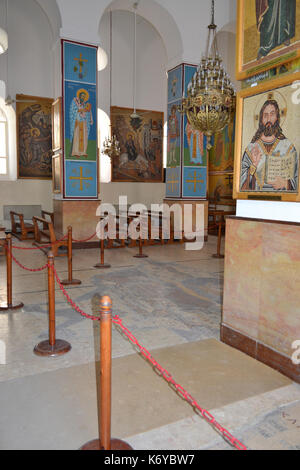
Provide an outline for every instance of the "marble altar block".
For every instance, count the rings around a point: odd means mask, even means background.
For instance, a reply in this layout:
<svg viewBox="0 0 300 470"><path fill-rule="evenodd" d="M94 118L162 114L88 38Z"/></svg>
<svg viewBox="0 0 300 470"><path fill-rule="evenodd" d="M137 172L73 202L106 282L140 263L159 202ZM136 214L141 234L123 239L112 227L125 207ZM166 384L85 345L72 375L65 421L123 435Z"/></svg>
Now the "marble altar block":
<svg viewBox="0 0 300 470"><path fill-rule="evenodd" d="M300 224L294 223L242 218L243 217L228 217L226 221L224 285L223 310L221 328L221 340L226 343L254 357L300 383L300 366L291 361L294 351L292 343L300 339Z"/></svg>
<svg viewBox="0 0 300 470"><path fill-rule="evenodd" d="M54 221L55 231L59 233L66 234L67 232L68 226L72 226L72 234L74 239L79 240L84 240L93 235L96 231L97 223L99 222L99 218L96 214L97 209L102 202L99 200L59 200L53 199ZM99 241L98 237L96 236L87 242L89 243Z"/></svg>

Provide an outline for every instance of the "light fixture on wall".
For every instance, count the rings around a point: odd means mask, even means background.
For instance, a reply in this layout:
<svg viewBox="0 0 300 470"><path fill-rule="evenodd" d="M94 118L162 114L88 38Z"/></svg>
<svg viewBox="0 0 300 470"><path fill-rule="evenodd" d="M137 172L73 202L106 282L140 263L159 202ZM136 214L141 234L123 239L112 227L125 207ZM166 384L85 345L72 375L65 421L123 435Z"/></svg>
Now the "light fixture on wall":
<svg viewBox="0 0 300 470"><path fill-rule="evenodd" d="M107 156L111 159L111 161L115 158L119 157L121 152L119 143L115 135L112 135L112 127L110 122L110 137L108 137L104 140L102 154L106 155ZM112 11L110 11L110 65L109 69L110 79L110 109L111 111L112 99Z"/></svg>
<svg viewBox="0 0 300 470"><path fill-rule="evenodd" d="M108 63L108 59L107 54L104 49L99 46L98 48L97 55L97 59L98 71L101 71L105 69Z"/></svg>
<svg viewBox="0 0 300 470"><path fill-rule="evenodd" d="M7 33L4 29L0 28L0 54L3 54L8 48L8 37Z"/></svg>
<svg viewBox="0 0 300 470"><path fill-rule="evenodd" d="M179 108L180 112L185 113L192 128L203 132L207 137L207 148L211 149L211 138L214 134L223 130L230 121L235 107L235 91L230 79L223 66L221 58L218 51L216 32L217 27L214 21L215 8L214 7L214 0L212 0L211 9L211 23L208 27L208 34L206 52L188 86L187 95L183 97L181 106Z"/></svg>

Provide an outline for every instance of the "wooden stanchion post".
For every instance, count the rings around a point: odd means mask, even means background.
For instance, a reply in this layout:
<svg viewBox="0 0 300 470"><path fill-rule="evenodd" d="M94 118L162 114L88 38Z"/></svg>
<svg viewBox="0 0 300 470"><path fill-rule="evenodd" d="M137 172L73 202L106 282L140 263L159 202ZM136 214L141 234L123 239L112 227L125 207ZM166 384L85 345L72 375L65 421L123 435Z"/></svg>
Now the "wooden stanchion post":
<svg viewBox="0 0 300 470"><path fill-rule="evenodd" d="M62 284L67 286L70 285L80 285L82 281L75 279L73 279L72 268L72 228L70 225L68 228L68 244L67 248L68 252L68 279L61 281Z"/></svg>
<svg viewBox="0 0 300 470"><path fill-rule="evenodd" d="M48 301L49 323L49 339L41 342L35 346L34 351L35 354L41 356L49 356L54 357L62 355L71 350L71 346L68 342L64 340L56 339L55 324L55 289L54 266L54 257L52 251L48 255Z"/></svg>
<svg viewBox="0 0 300 470"><path fill-rule="evenodd" d="M90 441L80 448L83 450L132 450L132 447L124 441L117 439L111 439L111 354L111 342L112 320L112 303L110 297L105 296L100 299L100 399L99 422L99 438L94 440Z"/></svg>
<svg viewBox="0 0 300 470"><path fill-rule="evenodd" d="M5 243L6 259L6 265L7 287L7 302L0 302L0 311L15 310L22 308L25 305L21 302L14 302L12 296L12 237L10 233L6 237Z"/></svg>
<svg viewBox="0 0 300 470"><path fill-rule="evenodd" d="M215 258L221 258L219 259L225 258L223 257L225 256L220 253L221 249L221 245L222 231L223 222L222 224L222 219L221 217L218 223L218 236L217 249L217 253L213 255L211 255Z"/></svg>
<svg viewBox="0 0 300 470"><path fill-rule="evenodd" d="M133 257L138 258L148 258L148 255L144 254L143 253L143 247L142 230L142 226L143 224L142 219L140 214L140 224L139 241L139 253L133 256ZM147 222L148 224L148 219Z"/></svg>
<svg viewBox="0 0 300 470"><path fill-rule="evenodd" d="M106 269L111 267L111 265L107 263L105 263L104 258L104 253L105 249L104 244L104 231L102 235L101 234L100 245L100 263L97 263L94 267L98 269Z"/></svg>

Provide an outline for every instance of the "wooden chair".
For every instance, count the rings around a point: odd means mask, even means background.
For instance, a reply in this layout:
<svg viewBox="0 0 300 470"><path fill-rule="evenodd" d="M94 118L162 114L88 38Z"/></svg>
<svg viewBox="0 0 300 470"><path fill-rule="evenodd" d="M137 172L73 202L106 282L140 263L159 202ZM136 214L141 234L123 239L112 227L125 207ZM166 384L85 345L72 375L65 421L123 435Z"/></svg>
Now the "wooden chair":
<svg viewBox="0 0 300 470"><path fill-rule="evenodd" d="M51 244L51 249L55 257L62 256L67 256L67 252L65 253L59 253L58 249L63 246L67 248L68 246L68 240L66 239L58 241L54 228L53 222L53 218L51 216L51 220L35 216L32 218L34 227L34 234L35 244L38 246L44 243L43 238L45 238L47 242ZM63 236L59 234L59 237Z"/></svg>

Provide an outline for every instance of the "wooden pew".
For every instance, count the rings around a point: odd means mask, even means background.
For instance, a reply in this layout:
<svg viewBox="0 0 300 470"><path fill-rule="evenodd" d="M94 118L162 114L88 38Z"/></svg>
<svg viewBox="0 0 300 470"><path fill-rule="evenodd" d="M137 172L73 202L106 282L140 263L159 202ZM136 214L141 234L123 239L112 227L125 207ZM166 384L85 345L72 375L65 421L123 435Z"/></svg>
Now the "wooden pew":
<svg viewBox="0 0 300 470"><path fill-rule="evenodd" d="M60 256L67 256L67 252L65 253L59 253L58 251L59 247L65 246L67 249L68 245L68 240L66 239L58 241L63 236L60 234L56 234L53 223L53 218L50 220L35 216L32 218L34 227L34 235L35 243L38 247L41 244L45 243L44 239L46 238L46 244L50 242L52 246L51 249L55 257Z"/></svg>
<svg viewBox="0 0 300 470"><path fill-rule="evenodd" d="M18 238L23 241L23 240L34 239L34 235L35 231L34 224L31 224L24 221L24 214L15 212L10 210L11 226L11 230L12 234ZM41 213L41 217L45 219L46 217L50 217L50 219L54 224L54 214L50 212L42 210ZM44 228L46 229L46 225Z"/></svg>
<svg viewBox="0 0 300 470"><path fill-rule="evenodd" d="M10 211L11 223L11 230L12 234L21 240L26 240L34 238L34 226L33 224L25 223L23 214Z"/></svg>

